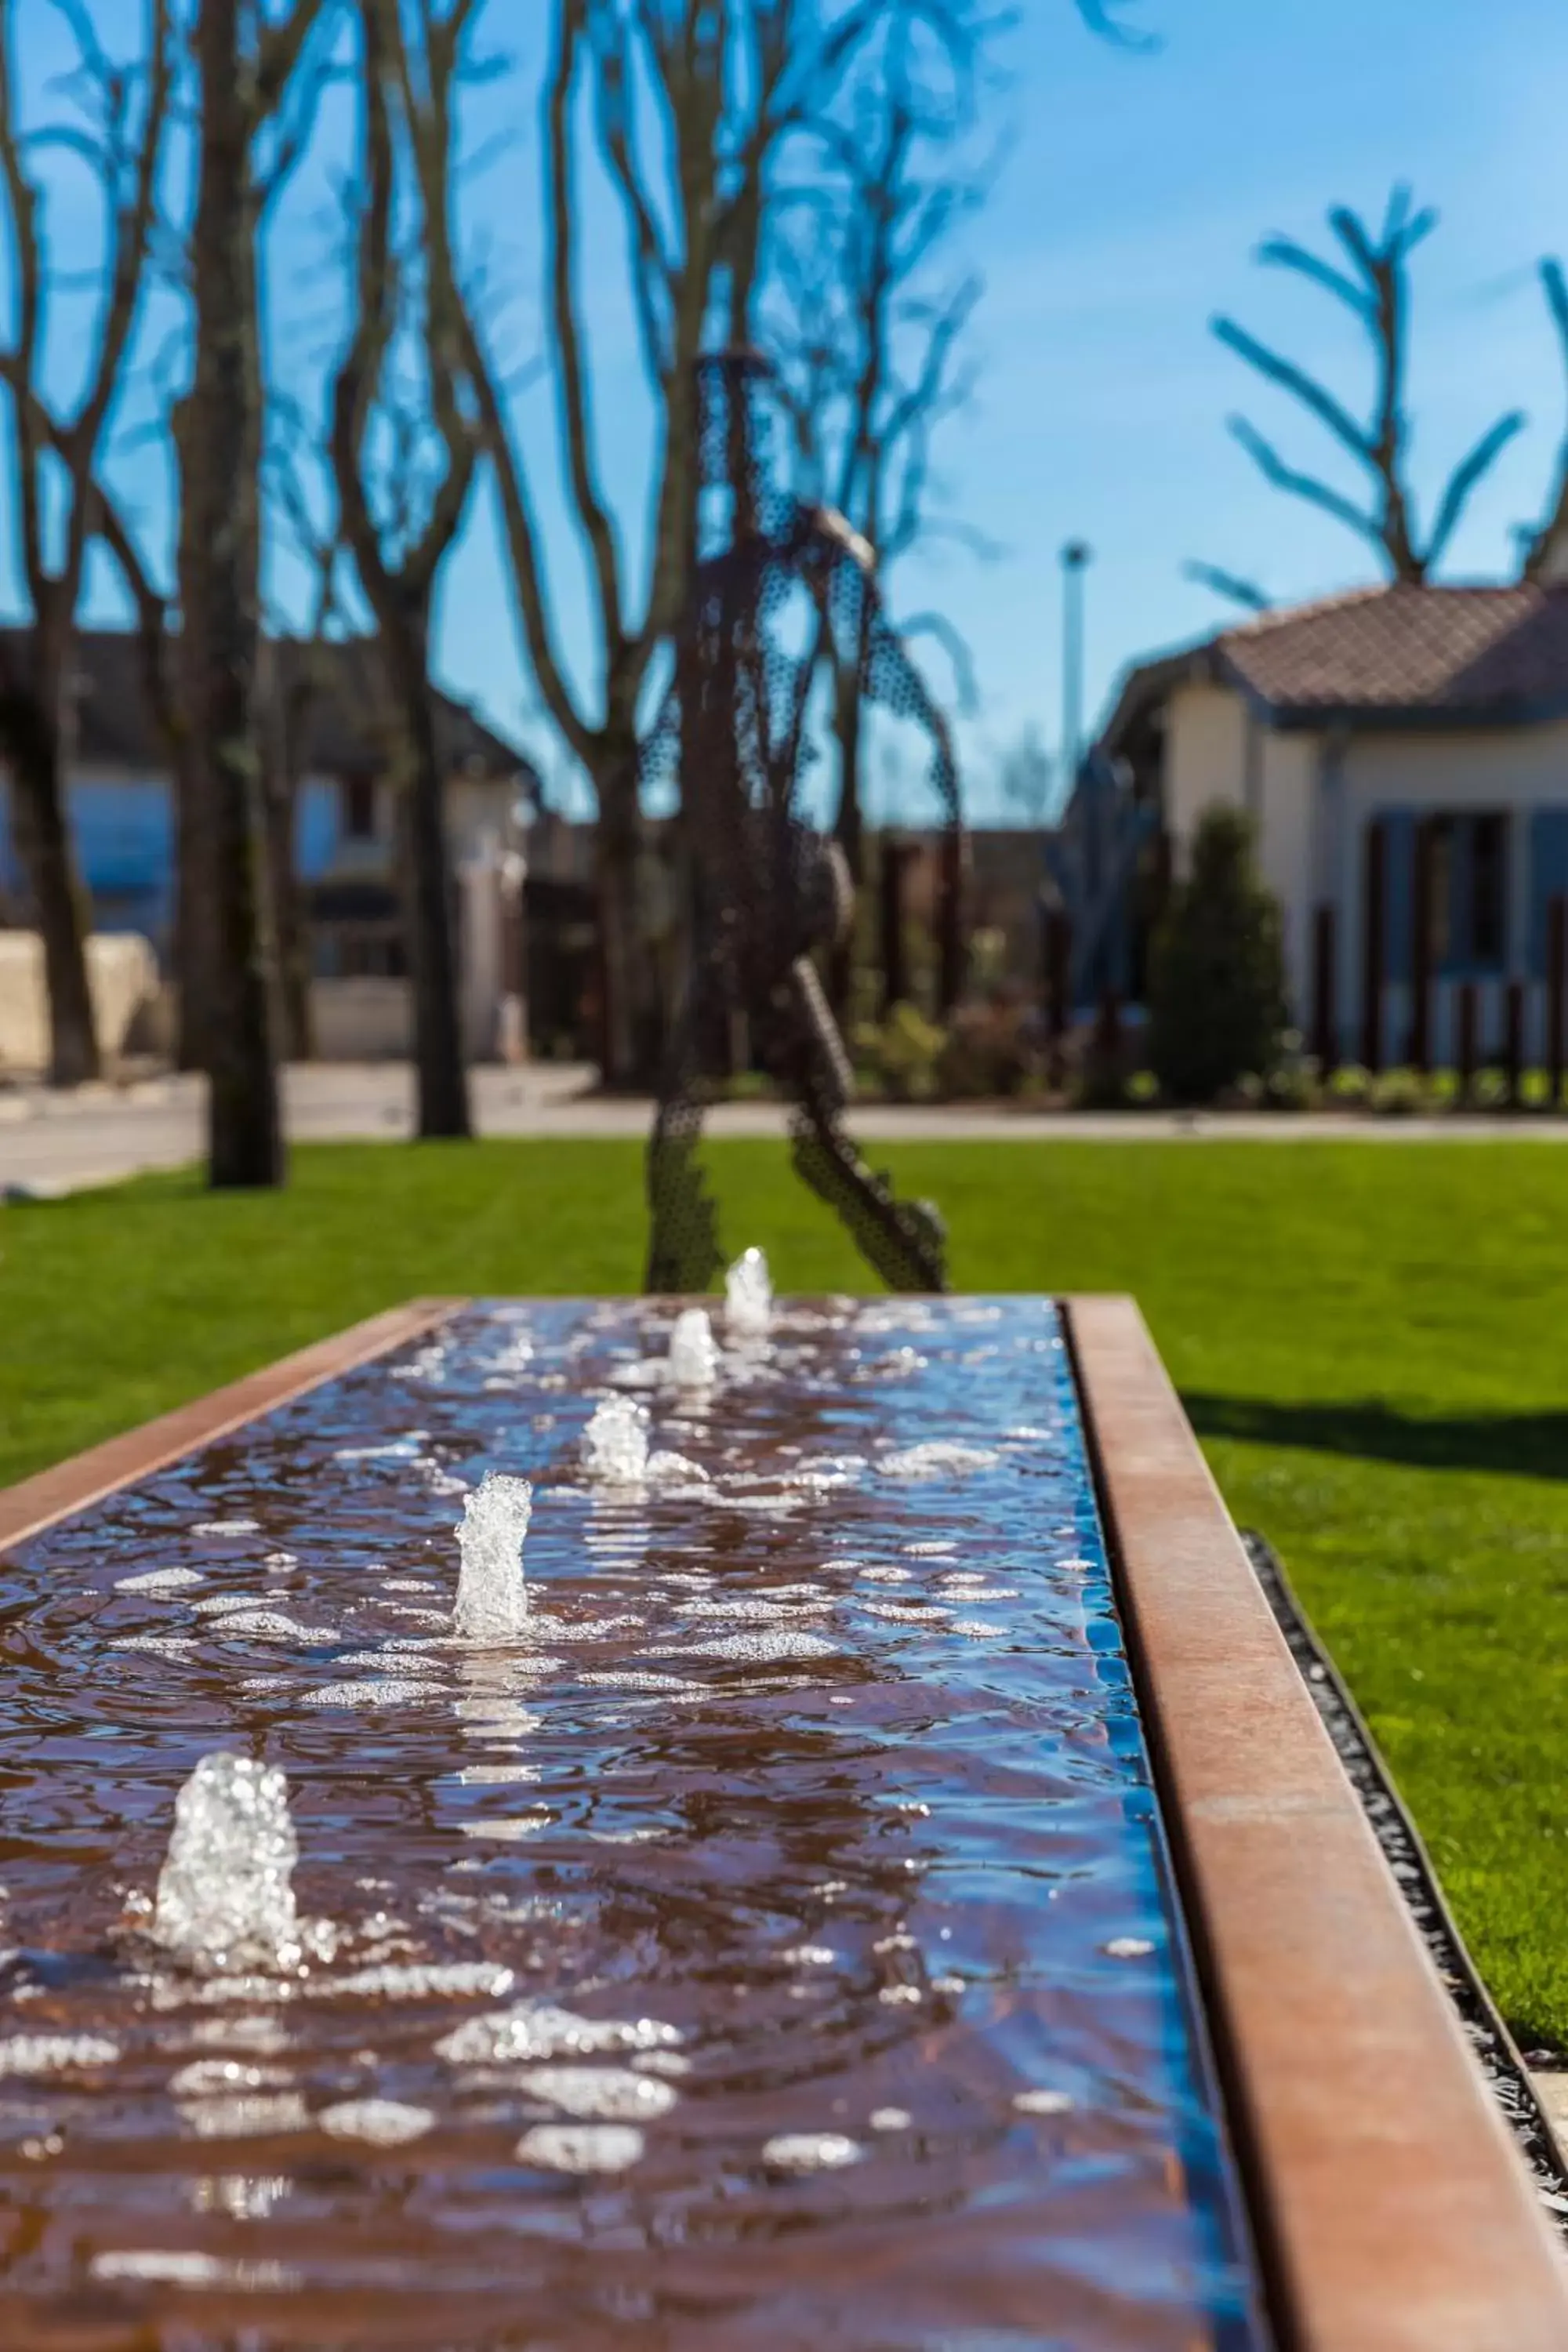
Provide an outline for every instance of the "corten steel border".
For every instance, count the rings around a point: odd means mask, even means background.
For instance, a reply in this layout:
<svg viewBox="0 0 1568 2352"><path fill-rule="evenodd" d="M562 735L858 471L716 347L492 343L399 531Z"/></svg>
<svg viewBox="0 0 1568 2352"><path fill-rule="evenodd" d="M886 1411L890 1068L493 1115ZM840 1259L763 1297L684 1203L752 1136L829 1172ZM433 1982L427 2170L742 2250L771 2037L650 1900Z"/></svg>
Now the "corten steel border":
<svg viewBox="0 0 1568 2352"><path fill-rule="evenodd" d="M316 1387L405 1343L447 1320L463 1302L459 1299L421 1298L376 1315L7 1488L0 1489L0 1553L50 1526Z"/></svg>
<svg viewBox="0 0 1568 2352"><path fill-rule="evenodd" d="M1064 1302L1129 1648L1276 2330L1287 2352L1562 2352L1568 2344L1568 2273L1520 2158L1272 1615L1135 1304L1130 1298L1078 1297Z"/></svg>

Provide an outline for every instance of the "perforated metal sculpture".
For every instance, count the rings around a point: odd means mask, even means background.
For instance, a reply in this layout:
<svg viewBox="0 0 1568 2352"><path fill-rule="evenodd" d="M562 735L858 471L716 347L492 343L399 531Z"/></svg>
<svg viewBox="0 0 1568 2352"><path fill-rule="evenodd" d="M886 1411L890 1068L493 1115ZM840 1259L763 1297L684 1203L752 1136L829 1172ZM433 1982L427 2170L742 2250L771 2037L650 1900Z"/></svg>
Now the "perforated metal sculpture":
<svg viewBox="0 0 1568 2352"><path fill-rule="evenodd" d="M728 352L703 362L701 458L704 507L729 507L721 544L699 554L666 703L642 754L645 782L678 782L691 892L689 982L669 1051L647 1162L651 1227L647 1288L662 1293L702 1291L723 1263L715 1209L696 1156L714 1074L728 1068L739 1016L759 1065L790 1101L793 1162L803 1180L837 1212L866 1257L894 1290L946 1288L943 1225L930 1203L898 1201L887 1179L866 1167L841 1121L853 1085L847 1057L811 957L845 938L854 898L841 853L801 815L801 786L812 758L808 710L827 655L858 663L866 697L921 725L932 743L931 777L949 828L959 827L958 780L947 726L881 607L870 551L837 514L769 488L763 447L768 370L752 353ZM783 635L791 625L805 637L804 650L790 651Z"/></svg>

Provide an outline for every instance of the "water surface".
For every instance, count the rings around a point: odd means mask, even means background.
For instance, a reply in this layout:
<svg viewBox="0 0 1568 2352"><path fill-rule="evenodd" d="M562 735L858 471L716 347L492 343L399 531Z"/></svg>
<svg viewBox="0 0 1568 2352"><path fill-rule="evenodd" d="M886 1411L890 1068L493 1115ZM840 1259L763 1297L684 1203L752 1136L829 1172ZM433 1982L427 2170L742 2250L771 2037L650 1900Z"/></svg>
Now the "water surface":
<svg viewBox="0 0 1568 2352"><path fill-rule="evenodd" d="M1183 1950L1058 1319L1037 1299L786 1307L771 1339L731 1349L707 1395L637 1385L667 1347L674 1310L650 1304L489 1303L76 1517L0 1561L0 2344L43 2347L853 2347L853 2352L1176 2352L1257 2345L1228 2160L1188 2001ZM298 1835L300 1917L327 1923L295 1972L203 1978L161 1955L146 1931L180 1783L216 1748L284 1768ZM527 1640L488 1651L451 1641L461 1496L489 1469L533 1479ZM691 1465L630 1490L585 1481L578 1441L595 1403L624 1390L649 1404L652 1444Z"/></svg>

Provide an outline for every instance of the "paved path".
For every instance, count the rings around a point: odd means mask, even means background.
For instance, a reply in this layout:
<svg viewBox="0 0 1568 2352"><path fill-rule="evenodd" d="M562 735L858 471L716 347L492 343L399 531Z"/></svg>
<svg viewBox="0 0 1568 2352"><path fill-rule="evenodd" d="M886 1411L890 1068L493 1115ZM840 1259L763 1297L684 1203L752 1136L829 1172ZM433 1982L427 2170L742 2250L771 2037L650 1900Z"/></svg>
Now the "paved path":
<svg viewBox="0 0 1568 2352"><path fill-rule="evenodd" d="M1568 1142L1568 1119L1364 1118L1344 1115L1046 1114L957 1107L866 1106L854 1115L855 1132L866 1141L960 1140L985 1142L1206 1140L1304 1143L1350 1139L1369 1144L1520 1139L1546 1143ZM68 1190L113 1181L138 1171L189 1164L203 1151L203 1101L198 1079L173 1076L55 1095L43 1088L0 1089L0 1186ZM482 1133L491 1136L640 1139L647 1131L652 1106L642 1100L596 1097L585 1066L543 1065L524 1069L484 1068L473 1072L476 1114ZM412 1130L412 1080L405 1065L297 1066L287 1074L286 1108L289 1133L294 1140L398 1139ZM710 1116L710 1132L724 1136L780 1136L784 1116L776 1104L723 1105Z"/></svg>

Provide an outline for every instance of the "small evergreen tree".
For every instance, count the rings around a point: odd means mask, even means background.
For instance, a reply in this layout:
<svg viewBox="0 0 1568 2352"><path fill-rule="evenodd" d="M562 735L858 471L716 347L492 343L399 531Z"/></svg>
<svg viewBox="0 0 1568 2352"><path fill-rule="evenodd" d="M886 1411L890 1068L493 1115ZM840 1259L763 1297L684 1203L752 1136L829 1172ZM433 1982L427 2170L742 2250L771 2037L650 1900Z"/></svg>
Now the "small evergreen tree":
<svg viewBox="0 0 1568 2352"><path fill-rule="evenodd" d="M1235 807L1211 806L1199 818L1194 840L1190 878L1176 887L1152 945L1149 992L1151 1064L1164 1093L1180 1103L1207 1103L1247 1075L1268 1076L1278 1057L1286 1013L1279 907L1255 875L1252 822Z"/></svg>

